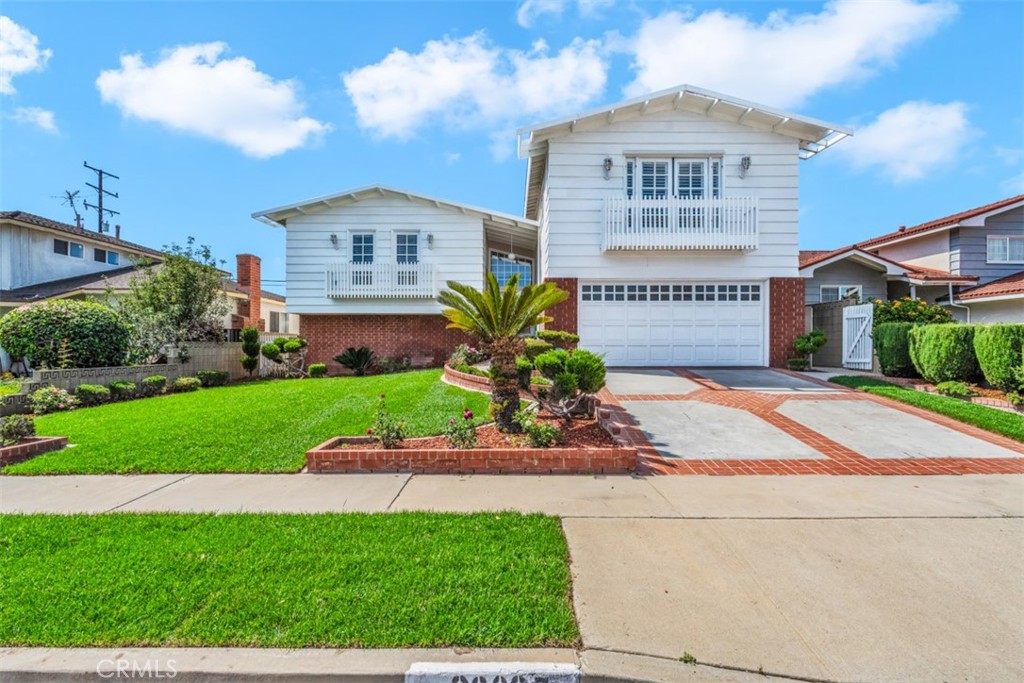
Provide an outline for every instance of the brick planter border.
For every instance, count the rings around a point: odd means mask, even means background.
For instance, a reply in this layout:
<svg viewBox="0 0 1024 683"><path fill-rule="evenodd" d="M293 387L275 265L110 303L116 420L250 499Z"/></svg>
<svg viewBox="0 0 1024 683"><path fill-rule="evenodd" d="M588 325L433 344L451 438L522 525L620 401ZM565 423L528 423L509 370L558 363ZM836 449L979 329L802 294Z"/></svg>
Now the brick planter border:
<svg viewBox="0 0 1024 683"><path fill-rule="evenodd" d="M449 383L466 389L480 392L490 394L491 390L490 378L466 373L453 369L446 364L444 367L444 379ZM531 389L535 391L545 387L536 384L532 384ZM520 393L529 398L521 391Z"/></svg>
<svg viewBox="0 0 1024 683"><path fill-rule="evenodd" d="M16 444L0 447L0 466L12 465L24 461L41 454L48 452L62 449L67 446L68 437L29 437Z"/></svg>

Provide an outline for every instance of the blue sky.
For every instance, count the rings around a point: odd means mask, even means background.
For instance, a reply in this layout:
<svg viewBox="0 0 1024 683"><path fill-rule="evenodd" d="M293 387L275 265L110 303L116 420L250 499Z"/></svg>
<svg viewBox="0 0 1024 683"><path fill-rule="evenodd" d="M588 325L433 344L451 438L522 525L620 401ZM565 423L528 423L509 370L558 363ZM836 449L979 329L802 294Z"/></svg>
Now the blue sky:
<svg viewBox="0 0 1024 683"><path fill-rule="evenodd" d="M251 220L250 212L352 187L382 183L505 211L521 213L525 166L514 154L515 128L685 82L853 127L857 135L801 165L801 247L830 248L1024 191L1024 3L939 1L682 3L611 0L529 0L525 2L343 3L339 2L93 3L8 2L0 26L0 206L69 221L73 215L53 197L92 180L82 160L122 176L112 184L125 238L155 247L194 235L231 264L235 253L249 250L263 257L265 279L284 278L284 234Z"/></svg>

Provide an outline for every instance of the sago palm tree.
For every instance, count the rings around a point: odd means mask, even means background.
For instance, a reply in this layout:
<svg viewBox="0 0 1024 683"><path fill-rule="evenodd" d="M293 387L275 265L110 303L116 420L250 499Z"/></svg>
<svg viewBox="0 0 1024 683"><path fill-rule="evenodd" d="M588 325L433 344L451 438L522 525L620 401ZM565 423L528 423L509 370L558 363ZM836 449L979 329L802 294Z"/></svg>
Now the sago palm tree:
<svg viewBox="0 0 1024 683"><path fill-rule="evenodd" d="M524 342L520 335L532 327L549 322L553 319L543 314L547 309L566 300L569 294L552 283L518 287L519 277L516 273L501 287L493 273L488 273L483 291L454 281L447 282L448 289L440 293L438 299L445 308L442 313L449 321L448 328L462 330L477 338L483 348L491 357L491 378L493 413L499 429L508 431L514 428L513 416L519 405L515 358L523 350Z"/></svg>

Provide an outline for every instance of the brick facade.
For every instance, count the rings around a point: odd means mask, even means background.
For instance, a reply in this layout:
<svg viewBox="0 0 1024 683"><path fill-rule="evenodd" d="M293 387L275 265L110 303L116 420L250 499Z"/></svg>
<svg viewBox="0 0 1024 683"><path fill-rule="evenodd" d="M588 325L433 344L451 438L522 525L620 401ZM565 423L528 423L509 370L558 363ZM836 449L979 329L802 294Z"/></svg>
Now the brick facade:
<svg viewBox="0 0 1024 683"><path fill-rule="evenodd" d="M769 309L768 313L769 335L769 365L776 367L785 367L787 358L794 357L793 340L805 332L805 281L801 278L771 278L769 282Z"/></svg>
<svg viewBox="0 0 1024 683"><path fill-rule="evenodd" d="M567 331L576 334L578 333L578 278L547 278L544 282L551 282L569 293L568 300L551 308L546 313L555 319L546 325L547 329Z"/></svg>
<svg viewBox="0 0 1024 683"><path fill-rule="evenodd" d="M248 300L240 304L239 313L245 320L243 326L254 326L261 331L265 331L265 321L260 318L261 310L261 258L252 254L237 254L236 258L237 280L238 285L247 291Z"/></svg>
<svg viewBox="0 0 1024 683"><path fill-rule="evenodd" d="M300 335L308 340L307 363L326 363L331 374L348 372L334 361L333 357L341 353L348 347L369 347L378 357L387 358L409 357L414 364L440 366L459 344L470 342L470 338L462 331L446 329L447 321L442 315L386 314L355 314L309 315L303 314L300 319Z"/></svg>

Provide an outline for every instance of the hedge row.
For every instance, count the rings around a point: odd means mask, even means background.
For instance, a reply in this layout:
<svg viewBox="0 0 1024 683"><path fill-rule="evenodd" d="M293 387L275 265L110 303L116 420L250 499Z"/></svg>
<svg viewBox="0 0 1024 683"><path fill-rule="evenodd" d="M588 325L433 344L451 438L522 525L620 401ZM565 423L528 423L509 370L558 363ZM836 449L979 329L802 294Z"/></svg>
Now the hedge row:
<svg viewBox="0 0 1024 683"><path fill-rule="evenodd" d="M984 378L989 385L1008 392L1019 390L1024 379L1024 324L975 325L951 324L920 325L907 322L888 322L877 325L874 330L874 344L882 371L886 376L903 377L919 376L932 383L951 381L973 382Z"/></svg>

